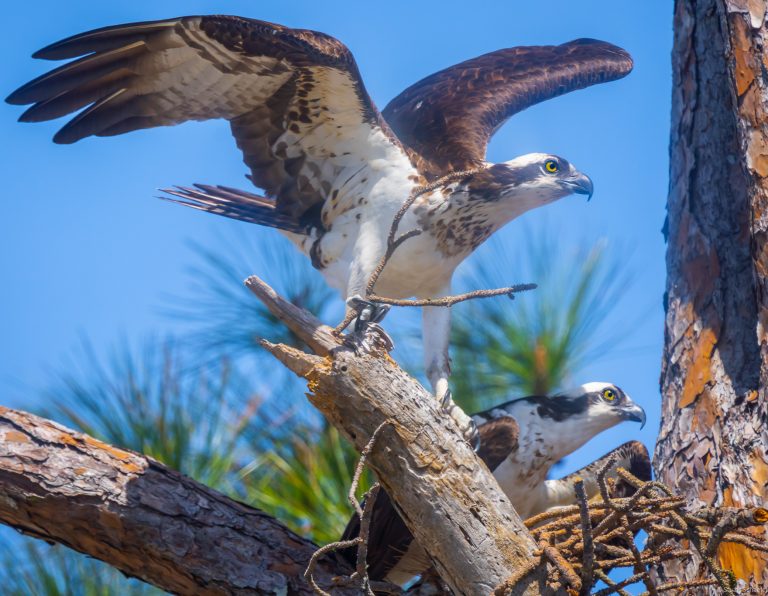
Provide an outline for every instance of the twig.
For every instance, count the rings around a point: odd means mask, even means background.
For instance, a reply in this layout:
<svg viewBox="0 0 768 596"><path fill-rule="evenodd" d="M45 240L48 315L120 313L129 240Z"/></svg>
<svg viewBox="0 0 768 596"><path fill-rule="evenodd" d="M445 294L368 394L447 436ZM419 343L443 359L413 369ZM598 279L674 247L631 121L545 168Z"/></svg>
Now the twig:
<svg viewBox="0 0 768 596"><path fill-rule="evenodd" d="M748 532L750 527L760 526L768 522L768 510L761 508L721 508L711 507L690 511L686 500L676 495L668 486L656 481L643 482L622 468L615 468L616 476L636 490L630 497L614 498L612 494L616 487L606 476L616 463L610 460L598 472L599 496L590 501L586 497L583 484L579 479L574 484L577 504L558 508L528 519L525 523L542 548L542 554L550 561L558 561L548 583L550 589L575 586L569 578L570 571L577 572L581 583L580 594L588 595L598 579L607 585L592 596L628 595L624 588L641 582L645 584L644 596L651 596L674 590L694 590L707 586L718 586L720 594L734 595L732 575L721 568L715 558L719 543L734 542L760 552L768 552L768 541ZM665 561L691 557L695 552L704 561L708 577L656 585L648 569ZM529 571L526 567L520 570L496 589L497 595L512 592ZM634 567L634 574L619 582L611 580L607 574L614 568ZM649 534L646 548L640 551L633 535L642 530ZM680 548L675 545L687 538L692 548Z"/></svg>
<svg viewBox="0 0 768 596"><path fill-rule="evenodd" d="M588 500L585 491L583 480L579 477L574 484L574 490L580 510L580 518L582 534L583 548L581 579L582 584L581 589L581 595L588 594L591 587L594 581L593 573L594 565L594 546Z"/></svg>
<svg viewBox="0 0 768 596"><path fill-rule="evenodd" d="M330 543L318 549L314 552L304 573L304 577L308 581L315 592L321 596L331 596L329 593L324 591L315 581L313 576L313 572L320 558L326 554L341 549L356 546L359 541L359 537L355 539Z"/></svg>
<svg viewBox="0 0 768 596"><path fill-rule="evenodd" d="M373 289L383 270L395 251L404 241L421 233L421 230L411 230L396 239L399 224L416 199L428 192L455 180L462 179L482 171L482 168L450 173L429 184L414 188L409 196L394 216L387 239L387 247L385 253L371 275L366 287L366 297L370 297L373 293Z"/></svg>
<svg viewBox="0 0 768 596"><path fill-rule="evenodd" d="M511 576L502 583L494 588L493 593L494 596L505 596L510 593L519 583L535 570L538 565L537 561L531 561L525 566L520 568Z"/></svg>
<svg viewBox="0 0 768 596"><path fill-rule="evenodd" d="M467 300L479 298L487 298L506 295L513 299L515 294L520 292L532 290L537 288L536 284L529 283L527 284L518 284L513 286L489 290L477 290L461 294L448 296L439 298L415 299L395 299L372 294L367 297L373 302L395 306L412 307L423 307L427 306L438 307L450 307L456 304Z"/></svg>
<svg viewBox="0 0 768 596"><path fill-rule="evenodd" d="M361 589L370 596L374 596L367 573L367 562L368 544L370 525L374 504L380 488L380 483L375 483L366 495L364 507L360 519L360 530L358 538L358 546L356 566L356 573L359 577L361 581Z"/></svg>
<svg viewBox="0 0 768 596"><path fill-rule="evenodd" d="M690 580L682 582L671 582L663 584L657 588L658 592L662 592L674 590L682 590L688 588L711 586L717 585L717 581L713 579L700 579L698 580ZM640 595L642 596L646 596L647 593Z"/></svg>
<svg viewBox="0 0 768 596"><path fill-rule="evenodd" d="M481 169L469 170L451 173L427 185L415 188L394 216L387 239L387 246L384 254L369 278L366 288L366 298L373 302L395 306L423 307L425 306L448 307L467 300L478 298L485 298L506 295L513 299L515 293L535 289L536 284L521 284L509 287L490 290L479 290L462 294L438 298L420 299L396 299L380 296L374 293L374 288L384 269L394 253L405 241L422 233L420 229L409 230L397 238L397 232L401 221L416 199L425 193L445 185L452 181L466 178L481 171ZM354 314L349 314L336 330L341 331L354 319Z"/></svg>
<svg viewBox="0 0 768 596"><path fill-rule="evenodd" d="M353 477L348 494L348 499L360 518L363 516L363 509L360 504L355 495L359 484L360 479L368 458L373 448L378 435L384 427L390 424L385 421L378 426L374 431L365 447L361 452Z"/></svg>
<svg viewBox="0 0 768 596"><path fill-rule="evenodd" d="M624 590L606 574L600 569L595 569L595 577L610 587L613 587L616 593L617 593L621 596L632 596Z"/></svg>
<svg viewBox="0 0 768 596"><path fill-rule="evenodd" d="M582 581L571 565L563 556L559 550L542 541L539 546L542 548L542 553L558 570L563 580L575 590L582 591Z"/></svg>
<svg viewBox="0 0 768 596"><path fill-rule="evenodd" d="M355 496L367 459L373 448L380 432L389 422L385 421L375 429L366 445L361 452L348 494L348 499L358 515L360 522L360 529L358 537L354 539L330 543L320 548L313 554L305 571L304 576L310 584L314 591L321 596L331 596L316 584L312 572L320 557L331 552L342 549L357 546L357 554L356 571L350 576L346 578L337 578L335 582L336 586L345 585L358 581L361 591L369 596L375 596L367 572L367 551L371 517L380 486L376 482L364 497L365 503L362 507Z"/></svg>

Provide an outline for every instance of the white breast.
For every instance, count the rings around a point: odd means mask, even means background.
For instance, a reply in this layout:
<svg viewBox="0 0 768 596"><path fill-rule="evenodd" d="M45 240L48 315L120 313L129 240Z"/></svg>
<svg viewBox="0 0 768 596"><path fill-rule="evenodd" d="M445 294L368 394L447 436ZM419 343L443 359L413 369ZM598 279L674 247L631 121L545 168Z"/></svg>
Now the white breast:
<svg viewBox="0 0 768 596"><path fill-rule="evenodd" d="M322 214L323 221L330 229L322 238L319 245L322 262L322 272L328 283L339 290L344 298L350 287L350 276L355 274L354 267L372 272L384 254L387 238L395 215L414 190L416 172L407 157L378 129L372 129L369 142L379 147L363 167L354 163L340 172L324 206ZM405 242L395 253L383 273L376 287L376 293L389 297L402 298L411 296L430 297L447 284L458 262L442 259L430 234L423 234ZM400 234L418 227L416 215L408 212L399 226ZM298 243L301 250L308 256L314 239L308 239Z"/></svg>
<svg viewBox="0 0 768 596"><path fill-rule="evenodd" d="M550 437L551 429L546 428L546 419L538 415L535 409L522 400L519 404L514 404L506 411L518 421L520 429L517 449L494 470L494 476L518 513L524 519L545 510L548 506L545 481L550 469L557 459L553 455Z"/></svg>

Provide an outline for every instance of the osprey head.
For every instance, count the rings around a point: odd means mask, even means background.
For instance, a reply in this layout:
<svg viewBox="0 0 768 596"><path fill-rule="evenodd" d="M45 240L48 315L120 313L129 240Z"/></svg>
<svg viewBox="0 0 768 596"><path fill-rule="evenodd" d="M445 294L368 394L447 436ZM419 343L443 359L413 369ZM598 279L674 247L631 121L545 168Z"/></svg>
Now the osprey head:
<svg viewBox="0 0 768 596"><path fill-rule="evenodd" d="M613 384L601 382L591 382L555 395L549 396L524 398L520 401L527 402L540 422L540 426L549 436L547 443L551 449L551 454L555 460L574 451L601 432L626 420L635 421L645 425L646 417L644 410L638 405L621 389ZM526 432L526 427L531 424L530 419L523 416L519 421L522 433ZM518 409L509 413L515 417L522 413Z"/></svg>
<svg viewBox="0 0 768 596"><path fill-rule="evenodd" d="M579 171L565 159L555 155L540 153L530 153L491 167L503 185L502 196L512 198L522 197L532 199L535 206L546 204L572 194L584 194L590 199L593 193L593 184L590 178Z"/></svg>
<svg viewBox="0 0 768 596"><path fill-rule="evenodd" d="M646 421L646 415L642 407L638 405L621 389L614 384L602 382L590 382L555 396L552 400L565 400L561 407L564 412L568 410L568 416L573 418L579 424L594 428L597 432L611 427L625 420L640 422L642 428Z"/></svg>

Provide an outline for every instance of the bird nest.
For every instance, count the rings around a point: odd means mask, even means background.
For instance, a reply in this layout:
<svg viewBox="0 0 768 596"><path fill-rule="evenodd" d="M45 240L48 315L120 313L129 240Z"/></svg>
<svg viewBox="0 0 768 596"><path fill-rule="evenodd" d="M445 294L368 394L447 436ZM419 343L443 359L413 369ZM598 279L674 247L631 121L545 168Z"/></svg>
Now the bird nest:
<svg viewBox="0 0 768 596"><path fill-rule="evenodd" d="M747 530L768 523L768 510L761 508L693 508L687 500L662 483L655 481L643 482L622 468L617 469L618 477L635 490L630 497L615 498L616 479L605 478L613 463L609 460L598 475L599 495L588 501L583 482L577 481L575 487L576 505L558 508L528 519L525 523L539 546L538 556L550 566L549 581L552 589L565 589L568 593L601 596L612 594L629 595L625 588L644 583L647 595L713 586L726 595L736 595L736 577L718 564L716 555L720 543L735 543L757 551L768 552L768 543ZM662 582L651 570L663 562L697 557L704 563L705 573L701 578L684 581ZM494 594L500 596L511 592L543 561L537 560L517 572L496 588ZM608 575L613 569L629 568L632 575L620 581L613 581ZM641 531L648 535L643 547L639 546L634 537ZM591 592L592 588L601 582L606 586Z"/></svg>
<svg viewBox="0 0 768 596"><path fill-rule="evenodd" d="M683 497L661 482L640 480L623 468L614 468L617 455L605 462L597 474L598 494L589 500L583 481L578 478L574 484L576 504L552 509L527 519L524 523L539 546L537 557L494 589L493 596L505 596L524 584L526 577L542 564L548 565L548 586L554 591L563 590L572 595L607 596L611 594L632 596L625 588L644 584L646 590L640 596L654 596L666 592L716 586L723 595L736 596L736 578L731 572L723 569L716 559L718 547L724 543L738 544L753 550L768 553L768 542L747 530L768 524L768 510L761 508L694 507ZM387 593L396 594L403 593L396 585L368 579L366 567L368 533L375 495L381 487L375 482L361 504L355 495L364 466L379 433L387 423L383 423L375 431L361 454L348 495L361 521L360 535L355 539L328 544L315 551L304 575L318 596L332 596L315 583L313 571L320 557L343 548L357 547L357 566L351 576L335 578L337 587L358 586L362 594ZM697 557L705 564L705 573L698 579L662 582L652 570L662 563ZM404 593L425 594L451 593L432 568L417 585ZM631 574L620 582L608 577L612 570L630 568ZM635 539L640 531L648 537L641 548ZM613 469L617 477L607 477ZM600 582L605 586L592 591Z"/></svg>

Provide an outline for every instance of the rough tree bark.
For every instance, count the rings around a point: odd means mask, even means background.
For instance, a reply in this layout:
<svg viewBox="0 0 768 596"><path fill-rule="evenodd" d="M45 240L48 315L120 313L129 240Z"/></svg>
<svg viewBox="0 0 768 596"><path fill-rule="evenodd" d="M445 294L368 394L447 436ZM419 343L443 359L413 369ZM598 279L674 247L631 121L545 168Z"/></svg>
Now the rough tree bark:
<svg viewBox="0 0 768 596"><path fill-rule="evenodd" d="M254 594L313 594L302 574L316 547L261 511L236 502L140 454L122 450L33 415L0 407L0 521L32 536L59 543L103 561L130 575L172 592L187 595ZM328 583L334 575L349 572L342 565L321 562L317 572L319 582ZM337 593L356 594L351 588Z"/></svg>
<svg viewBox="0 0 768 596"><path fill-rule="evenodd" d="M166 590L182 594L307 594L311 591L301 575L316 547L262 512L236 502L144 456L108 445L33 415L0 407L0 521L32 536L68 546ZM438 410L436 400L384 353L357 354L343 345L330 328L285 301L259 280L252 278L247 283L271 311L319 355L311 355L287 346L264 343L284 364L308 380L311 401L360 449L366 446L375 429L385 422L367 461L400 510L410 530L431 555L441 575L457 594L485 596L523 566L532 570L513 594L553 593L545 587L547 568L536 554L537 546L491 474L460 436L453 423ZM357 589L332 588L334 576L352 571L327 558L316 568L315 581L337 594L357 593Z"/></svg>
<svg viewBox="0 0 768 596"><path fill-rule="evenodd" d="M252 277L246 283L268 308L318 354L312 355L285 345L263 344L285 364L308 381L309 399L360 451L366 446L375 429L386 422L367 461L392 499L413 535L431 556L440 575L456 594L485 596L521 567L535 563L537 546L491 474L461 437L454 423L440 411L435 398L384 353L358 354L343 345L330 328L283 300L258 278ZM539 564L530 574L526 585L519 588L518 594L540 594L545 592L546 566Z"/></svg>
<svg viewBox="0 0 768 596"><path fill-rule="evenodd" d="M665 345L662 368L662 424L654 460L657 476L700 503L729 506L765 504L768 480L768 219L768 149L766 23L766 0L675 0L670 183L666 232L668 240ZM768 582L766 556L733 543L719 547L719 561L756 593L763 593ZM670 564L660 571L668 577L693 578L701 572L701 561L693 560L685 564Z"/></svg>

